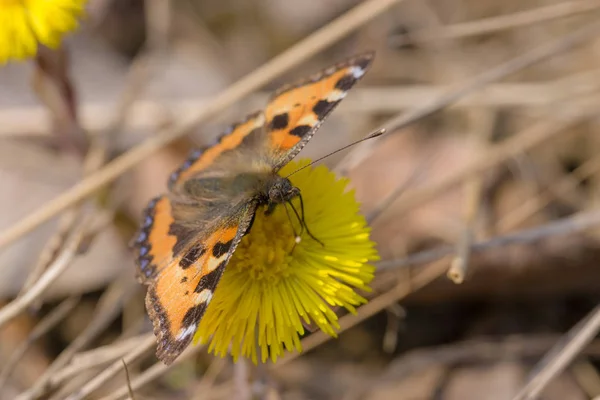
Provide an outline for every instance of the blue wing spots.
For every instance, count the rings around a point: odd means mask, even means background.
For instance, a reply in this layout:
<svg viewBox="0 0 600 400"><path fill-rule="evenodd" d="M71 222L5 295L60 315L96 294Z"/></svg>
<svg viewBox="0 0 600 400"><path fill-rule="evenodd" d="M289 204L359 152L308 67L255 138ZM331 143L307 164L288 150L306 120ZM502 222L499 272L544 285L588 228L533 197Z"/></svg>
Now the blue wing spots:
<svg viewBox="0 0 600 400"><path fill-rule="evenodd" d="M155 207L159 198L157 197L149 202L148 205L144 211L144 223L139 231L133 246L137 252L136 259L142 277L148 278L152 277L155 272L155 268L152 264L153 256L149 254L150 252L151 245L148 241L150 231L154 222Z"/></svg>
<svg viewBox="0 0 600 400"><path fill-rule="evenodd" d="M188 157L185 162L170 175L168 183L168 187L172 189L172 186L183 172L188 169L199 159L203 152L202 150L196 149L190 153Z"/></svg>
<svg viewBox="0 0 600 400"><path fill-rule="evenodd" d="M146 232L142 230L139 234L136 240L136 243L140 244L144 242L147 238L147 234Z"/></svg>
<svg viewBox="0 0 600 400"><path fill-rule="evenodd" d="M149 216L146 216L144 222L143 227L146 228L152 225L153 221L153 218Z"/></svg>

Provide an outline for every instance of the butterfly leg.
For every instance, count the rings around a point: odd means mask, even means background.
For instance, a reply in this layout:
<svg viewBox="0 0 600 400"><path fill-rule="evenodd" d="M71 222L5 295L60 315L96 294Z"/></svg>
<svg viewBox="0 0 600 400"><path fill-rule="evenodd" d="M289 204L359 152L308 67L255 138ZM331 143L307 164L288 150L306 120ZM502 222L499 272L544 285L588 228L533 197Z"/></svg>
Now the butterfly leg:
<svg viewBox="0 0 600 400"><path fill-rule="evenodd" d="M305 228L307 233L313 240L314 240L320 244L324 247L324 243L314 236L310 230L309 229L305 221L305 215L303 198L301 194L299 192L298 196L300 200L300 215L291 202L289 202L289 203L296 216L301 223L301 230L300 234L302 234L304 230Z"/></svg>

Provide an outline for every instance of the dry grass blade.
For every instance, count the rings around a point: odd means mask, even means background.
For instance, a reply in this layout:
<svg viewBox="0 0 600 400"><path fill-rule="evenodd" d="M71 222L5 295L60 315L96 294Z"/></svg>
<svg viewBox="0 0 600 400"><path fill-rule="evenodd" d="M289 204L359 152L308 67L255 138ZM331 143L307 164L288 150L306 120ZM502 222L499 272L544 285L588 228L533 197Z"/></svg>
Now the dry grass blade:
<svg viewBox="0 0 600 400"><path fill-rule="evenodd" d="M521 205L508 213L497 222L499 232L507 232L511 230L533 215L551 202L551 196L545 192L529 199ZM554 192L562 194L566 196L572 193L576 190L576 185L600 172L600 154L592 158L573 171L569 177L562 179L554 185Z"/></svg>
<svg viewBox="0 0 600 400"><path fill-rule="evenodd" d="M470 36L490 34L498 31L527 26L552 20L595 11L600 8L600 1L596 0L580 0L576 1L567 1L556 4L525 11L463 23L457 24L435 29L430 29L413 32L408 36L402 36L392 39L392 44L396 46L401 46L409 44L431 41L442 39L456 39Z"/></svg>
<svg viewBox="0 0 600 400"><path fill-rule="evenodd" d="M103 186L114 180L153 153L177 138L184 135L200 123L215 115L222 110L230 106L243 97L254 91L296 65L347 35L402 0L370 0L361 3L354 8L259 68L216 96L203 110L192 118L149 139L135 148L117 158L70 189L0 234L0 248L4 247L77 202L90 195Z"/></svg>
<svg viewBox="0 0 600 400"><path fill-rule="evenodd" d="M595 116L598 105L598 99L589 99L583 102L575 104L569 116L559 121L545 119L525 131L489 148L486 152L477 157L470 165L450 173L425 187L411 191L401 198L395 208L395 212L399 213L406 212L429 201L439 194L463 182L471 176L491 168L520 153L536 146L548 140L562 132L566 129Z"/></svg>
<svg viewBox="0 0 600 400"><path fill-rule="evenodd" d="M425 267L414 275L407 284L400 284L395 288L372 299L365 305L359 308L356 315L349 314L344 316L339 319L340 333L354 326L395 303L404 297L428 284L439 277L443 275L447 268L447 259L441 259ZM301 341L303 353L290 353L283 357L276 365L281 365L291 361L303 354L332 339L333 338L322 331L317 331Z"/></svg>
<svg viewBox="0 0 600 400"><path fill-rule="evenodd" d="M46 243L36 264L28 276L20 291L20 295L28 291L31 287L39 278L50 264L54 260L71 231L82 214L82 209L79 207L74 207L71 209L66 211L60 218L57 230L53 236Z"/></svg>
<svg viewBox="0 0 600 400"><path fill-rule="evenodd" d="M454 85L439 97L434 99L428 104L422 107L410 110L394 118L378 129L384 128L389 132L393 132L403 128L418 120L436 112L462 97L491 83L532 65L569 49L595 37L600 33L600 21L583 27L563 37L536 48L507 62L486 71L466 81ZM376 142L369 141L358 145L344 158L336 168L338 172L345 174L357 166L369 155ZM3 241L0 235L0 248Z"/></svg>
<svg viewBox="0 0 600 400"><path fill-rule="evenodd" d="M31 388L25 395L36 397L47 391L51 390L55 387L50 384L55 373L61 368L69 363L76 353L88 346L90 342L98 336L118 315L121 311L122 305L135 291L134 285L138 286L136 282L121 279L115 282L105 291L99 301L91 321L85 328L53 362L52 364L37 381L33 388Z"/></svg>
<svg viewBox="0 0 600 400"><path fill-rule="evenodd" d="M132 400L135 400L134 394L133 390L131 386L131 381L129 371L127 365L123 359L122 361L123 365L125 374L126 376L127 386L129 398Z"/></svg>
<svg viewBox="0 0 600 400"><path fill-rule="evenodd" d="M68 396L66 400L82 400L99 388L106 382L111 379L122 370L122 362L130 364L145 354L147 351L155 346L155 340L154 335L148 335L144 341L135 349L129 353L121 360L116 361L88 382L80 389Z"/></svg>
<svg viewBox="0 0 600 400"><path fill-rule="evenodd" d="M116 343L75 355L71 363L63 368L55 372L50 378L48 382L48 387L57 387L75 376L86 370L102 366L108 363L118 360L138 346L146 336L145 334L143 337L136 337L124 340ZM32 398L33 396L27 392L27 397Z"/></svg>
<svg viewBox="0 0 600 400"><path fill-rule="evenodd" d="M548 223L536 228L529 229L502 236L495 237L486 241L472 244L472 252L480 252L488 249L516 244L523 244L535 242L552 236L569 235L578 232L586 231L597 227L600 223L600 211L591 211L576 214L572 216ZM456 249L452 246L443 246L430 250L426 250L401 259L384 261L377 263L378 270L385 270L395 268L403 268L426 263L429 263L452 254Z"/></svg>
<svg viewBox="0 0 600 400"><path fill-rule="evenodd" d="M196 346L191 348L183 354L172 364L168 366L160 361L158 361L152 366L126 384L121 387L106 397L101 398L101 400L118 400L124 398L128 394L130 390L134 391L139 389L145 385L154 381L163 375L177 365L189 359L205 348L205 346Z"/></svg>
<svg viewBox="0 0 600 400"><path fill-rule="evenodd" d="M572 361L597 334L600 330L600 305L594 308L587 316L569 331L561 342L559 342L539 364L536 368L537 372L524 388L512 399L514 400L534 400L538 398L543 390L548 384L553 379L569 365Z"/></svg>
<svg viewBox="0 0 600 400"><path fill-rule="evenodd" d="M464 225L457 246L456 255L451 262L448 270L447 275L454 283L459 284L463 282L466 276L468 269L472 244L475 239L475 226L480 209L480 205L483 192L483 178L480 176L474 176L467 180L463 185L463 190L465 198L464 211ZM485 152L489 145L495 124L496 118L496 114L492 112L485 113L480 111L473 119L475 123L473 129L478 135L475 139L478 146L477 152Z"/></svg>
<svg viewBox="0 0 600 400"><path fill-rule="evenodd" d="M28 349L31 344L40 338L66 317L75 307L79 301L79 297L70 297L63 301L56 307L45 317L39 322L23 343L16 349L13 352L8 360L4 365L0 374L0 387L3 387L16 365Z"/></svg>
<svg viewBox="0 0 600 400"><path fill-rule="evenodd" d="M524 112L536 112L541 108L554 105L558 102L597 92L600 82L597 70L593 69L553 80L524 82L508 82L491 84L449 105L456 109L475 107L516 107L527 108ZM344 99L344 106L335 112L340 116L361 114L368 115L375 113L397 113L411 108L428 106L432 98L441 97L448 89L445 85L423 84L400 85L369 87L362 86L353 88L352 95ZM114 105L105 101L81 104L81 118L90 130L103 130L122 133L120 147L137 140L137 136L128 130L146 132L156 128L156 115L165 108L160 102L149 99L137 99L133 95L121 102L118 107L119 115L116 119L119 123L112 122L107 130L107 121L114 118ZM49 134L45 129L45 110L39 106L14 107L0 109L0 119L3 123L0 127L0 138L25 136L29 138L45 137ZM206 96L186 99L174 99L170 102L173 119L184 120L209 104L211 99ZM133 61L131 75L137 76L131 86L142 85L146 75L151 75L151 65L147 61L148 55L141 55ZM266 104L269 93L258 93L247 96L248 104ZM127 131L120 131L114 127L121 124L127 115Z"/></svg>
<svg viewBox="0 0 600 400"><path fill-rule="evenodd" d="M339 319L341 332L357 324L443 275L447 268L447 256L456 249L452 246L447 246L440 249L424 252L412 257L396 261L388 261L380 263L380 269L401 265L405 266L420 263L434 262L414 275L406 286L399 286L374 298L367 304L359 308L356 315L348 314ZM520 232L516 234L494 238L485 242L474 244L472 250L477 251L494 247L537 241L544 237L571 234L578 231L588 230L600 225L600 212L581 213L569 218L548 224L541 227ZM301 341L304 353L326 342L333 338L319 330ZM298 357L300 353L292 353L282 358L278 365L289 362Z"/></svg>
<svg viewBox="0 0 600 400"><path fill-rule="evenodd" d="M88 218L84 217L84 220L77 226L65 245L61 253L47 269L43 275L39 279L28 291L5 306L0 311L0 327L23 311L40 297L44 292L66 269L77 255L80 242L85 233Z"/></svg>

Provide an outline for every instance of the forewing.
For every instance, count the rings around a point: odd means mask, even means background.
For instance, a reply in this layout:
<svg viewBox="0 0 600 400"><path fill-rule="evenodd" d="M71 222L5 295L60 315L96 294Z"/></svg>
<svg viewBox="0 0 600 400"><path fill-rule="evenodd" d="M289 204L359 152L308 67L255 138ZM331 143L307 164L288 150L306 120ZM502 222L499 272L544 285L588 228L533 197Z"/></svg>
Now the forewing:
<svg viewBox="0 0 600 400"><path fill-rule="evenodd" d="M170 190L175 190L179 186L189 179L209 168L214 168L218 164L225 153L229 153L233 151L238 153L242 152L249 153L258 154L259 151L264 141L264 124L265 120L263 112L257 112L248 116L242 121L233 125L221 136L216 144L210 147L193 151L187 160L175 171L171 174L168 184Z"/></svg>
<svg viewBox="0 0 600 400"><path fill-rule="evenodd" d="M214 225L201 231L194 231L180 225L174 216L176 206L168 196L161 196L150 203L146 211L144 225L136 241L138 273L142 281L149 286L146 298L146 307L154 327L154 332L158 342L157 357L167 364L173 362L189 344L210 301L226 265L250 223L255 211L256 205L252 202L219 218Z"/></svg>
<svg viewBox="0 0 600 400"><path fill-rule="evenodd" d="M278 169L290 161L306 144L314 134L324 120L344 97L356 82L363 76L373 59L373 53L366 53L354 57L328 68L300 82L282 87L274 93L265 110L266 125L268 133L268 147L274 168Z"/></svg>

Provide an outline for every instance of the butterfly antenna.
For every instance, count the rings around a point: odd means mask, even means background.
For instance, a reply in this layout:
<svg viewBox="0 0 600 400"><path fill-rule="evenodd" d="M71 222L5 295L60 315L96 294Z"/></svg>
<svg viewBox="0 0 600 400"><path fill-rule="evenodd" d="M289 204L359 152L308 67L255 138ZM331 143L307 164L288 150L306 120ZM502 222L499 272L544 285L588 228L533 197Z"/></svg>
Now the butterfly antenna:
<svg viewBox="0 0 600 400"><path fill-rule="evenodd" d="M378 137L382 135L386 132L386 128L381 128L371 133L367 136L361 139L351 143L332 152L315 160L308 164L294 171L285 177L286 178L326 158L346 149L360 143L370 139Z"/></svg>

